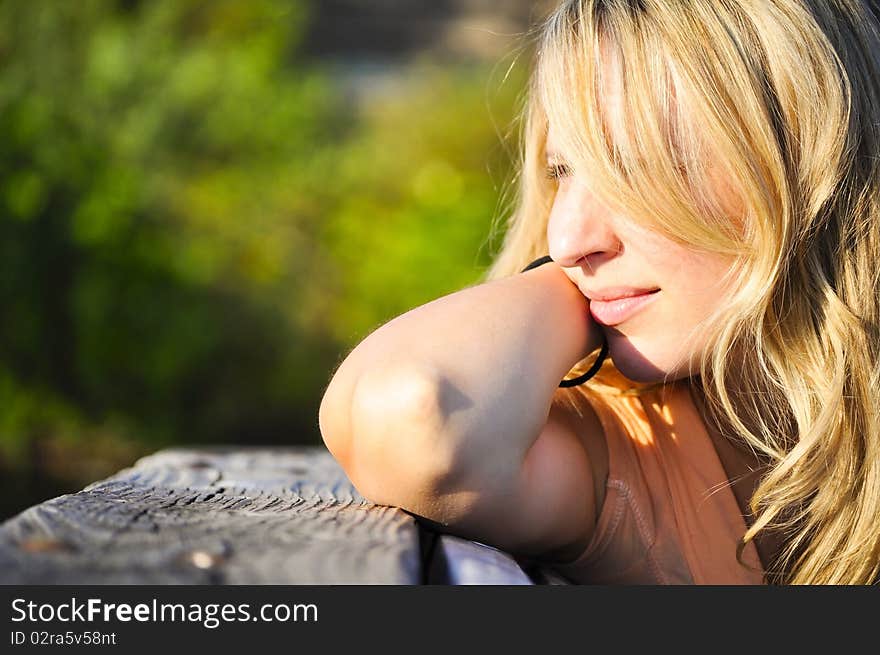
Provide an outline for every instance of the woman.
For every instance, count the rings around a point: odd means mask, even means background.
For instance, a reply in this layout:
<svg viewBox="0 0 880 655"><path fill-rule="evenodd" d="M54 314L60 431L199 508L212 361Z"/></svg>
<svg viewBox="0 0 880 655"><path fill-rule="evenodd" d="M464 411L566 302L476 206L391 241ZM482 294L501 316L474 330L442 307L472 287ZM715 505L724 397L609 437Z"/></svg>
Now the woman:
<svg viewBox="0 0 880 655"><path fill-rule="evenodd" d="M880 183L880 30L873 3L850 0L693 0L568 0L542 25L526 114L519 206L506 227L505 243L483 282L398 316L363 340L338 367L322 401L319 420L325 443L367 499L408 509L449 531L545 562L583 583L864 584L876 581L880 567L880 328ZM581 376L583 384L559 382Z"/></svg>

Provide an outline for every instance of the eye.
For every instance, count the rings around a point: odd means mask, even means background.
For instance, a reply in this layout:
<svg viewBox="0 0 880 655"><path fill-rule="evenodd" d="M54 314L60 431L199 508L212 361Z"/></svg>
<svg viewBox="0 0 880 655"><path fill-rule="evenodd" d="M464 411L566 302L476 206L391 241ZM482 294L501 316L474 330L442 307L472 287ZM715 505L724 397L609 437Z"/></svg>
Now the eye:
<svg viewBox="0 0 880 655"><path fill-rule="evenodd" d="M559 163L555 163L551 164L547 164L546 171L547 178L554 180L558 180L561 178L570 177L572 174L572 170L568 165Z"/></svg>

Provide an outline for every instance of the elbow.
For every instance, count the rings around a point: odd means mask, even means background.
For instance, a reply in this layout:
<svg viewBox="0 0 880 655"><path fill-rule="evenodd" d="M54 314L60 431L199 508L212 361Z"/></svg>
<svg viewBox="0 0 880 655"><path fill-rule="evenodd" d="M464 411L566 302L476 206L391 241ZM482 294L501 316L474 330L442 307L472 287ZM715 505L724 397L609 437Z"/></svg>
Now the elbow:
<svg viewBox="0 0 880 655"><path fill-rule="evenodd" d="M332 456L345 468L351 447L350 442L350 398L345 398L346 394L341 393L340 385L334 378L325 390L319 406L318 417L319 432L325 446Z"/></svg>
<svg viewBox="0 0 880 655"><path fill-rule="evenodd" d="M448 485L457 467L454 441L450 437L439 397L439 387L433 375L422 371L397 367L370 370L361 376L354 387L348 407L348 432L341 441L339 460L353 484L364 497L376 504L396 506L419 513L432 503Z"/></svg>

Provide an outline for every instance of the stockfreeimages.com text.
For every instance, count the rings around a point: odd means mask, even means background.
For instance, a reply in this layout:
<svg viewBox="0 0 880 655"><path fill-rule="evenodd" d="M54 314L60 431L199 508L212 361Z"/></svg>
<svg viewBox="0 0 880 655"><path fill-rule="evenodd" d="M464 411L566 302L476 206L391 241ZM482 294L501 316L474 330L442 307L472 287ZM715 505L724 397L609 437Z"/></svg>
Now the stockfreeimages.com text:
<svg viewBox="0 0 880 655"><path fill-rule="evenodd" d="M162 622L182 622L201 623L205 628L214 629L224 622L263 621L268 622L318 622L318 607L314 604L263 604L253 613L250 604L212 603L203 605L196 603L159 603L156 598L149 603L105 603L99 598L89 598L81 602L73 596L69 602L55 603L36 603L19 597L12 601L13 622L29 621L34 623L55 621L66 622Z"/></svg>

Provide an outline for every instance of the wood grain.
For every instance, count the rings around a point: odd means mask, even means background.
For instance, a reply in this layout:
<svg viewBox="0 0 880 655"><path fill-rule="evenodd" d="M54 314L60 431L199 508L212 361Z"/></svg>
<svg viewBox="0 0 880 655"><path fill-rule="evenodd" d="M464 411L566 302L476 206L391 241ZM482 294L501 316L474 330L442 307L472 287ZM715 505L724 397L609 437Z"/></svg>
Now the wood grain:
<svg viewBox="0 0 880 655"><path fill-rule="evenodd" d="M375 505L362 498L324 447L228 448L170 449L147 457L110 478L90 485L80 492L59 497L34 506L0 525L0 584L419 584L423 581L418 527L411 516L396 508Z"/></svg>

